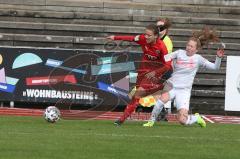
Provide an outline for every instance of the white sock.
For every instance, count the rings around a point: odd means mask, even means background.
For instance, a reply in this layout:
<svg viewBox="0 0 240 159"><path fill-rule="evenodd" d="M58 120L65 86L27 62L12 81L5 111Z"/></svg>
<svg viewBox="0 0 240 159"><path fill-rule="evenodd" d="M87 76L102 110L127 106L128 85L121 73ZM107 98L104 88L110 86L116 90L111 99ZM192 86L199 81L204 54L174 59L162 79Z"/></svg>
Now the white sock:
<svg viewBox="0 0 240 159"><path fill-rule="evenodd" d="M158 117L162 110L164 106L164 104L161 100L157 100L157 101L153 109L151 114L150 121L151 121L155 122L157 117Z"/></svg>
<svg viewBox="0 0 240 159"><path fill-rule="evenodd" d="M188 115L188 118L186 122L186 125L191 125L197 122L197 118L198 120L197 116L193 115Z"/></svg>

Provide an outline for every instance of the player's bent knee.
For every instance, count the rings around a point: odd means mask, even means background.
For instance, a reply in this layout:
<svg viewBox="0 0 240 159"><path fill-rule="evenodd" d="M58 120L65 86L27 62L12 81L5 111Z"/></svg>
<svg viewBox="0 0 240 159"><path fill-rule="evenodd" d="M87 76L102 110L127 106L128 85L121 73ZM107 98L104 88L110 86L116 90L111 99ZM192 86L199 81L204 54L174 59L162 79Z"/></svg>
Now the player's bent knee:
<svg viewBox="0 0 240 159"><path fill-rule="evenodd" d="M134 95L135 98L141 98L145 96L146 92L146 90L140 87L140 88L137 89Z"/></svg>
<svg viewBox="0 0 240 159"><path fill-rule="evenodd" d="M185 125L187 121L188 117L188 110L184 109L181 109L178 111L177 118L180 124Z"/></svg>
<svg viewBox="0 0 240 159"><path fill-rule="evenodd" d="M178 115L177 118L178 122L183 125L185 125L187 120L187 118L186 117L182 115Z"/></svg>
<svg viewBox="0 0 240 159"><path fill-rule="evenodd" d="M180 118L179 121L180 124L185 125L186 125L187 119L188 118L183 117L185 118Z"/></svg>

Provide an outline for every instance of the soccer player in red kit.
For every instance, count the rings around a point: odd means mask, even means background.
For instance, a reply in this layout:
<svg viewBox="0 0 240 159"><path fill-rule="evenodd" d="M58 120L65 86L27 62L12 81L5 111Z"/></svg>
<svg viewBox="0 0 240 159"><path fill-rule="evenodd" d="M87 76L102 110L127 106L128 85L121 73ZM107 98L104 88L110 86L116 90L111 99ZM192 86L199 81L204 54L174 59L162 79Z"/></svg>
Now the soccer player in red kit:
<svg viewBox="0 0 240 159"><path fill-rule="evenodd" d="M145 27L145 33L140 35L134 36L110 36L106 38L113 40L121 40L135 42L141 46L143 53L139 69L137 71L138 73L136 85L136 91L127 107L125 108L124 113L115 123L116 125L120 125L132 114L139 103L139 98L146 96L155 92L163 88L163 84L168 77L163 77L168 71L172 71L171 61L165 62L164 57L168 52L164 42L160 39L159 34L159 29L156 25L152 24Z"/></svg>

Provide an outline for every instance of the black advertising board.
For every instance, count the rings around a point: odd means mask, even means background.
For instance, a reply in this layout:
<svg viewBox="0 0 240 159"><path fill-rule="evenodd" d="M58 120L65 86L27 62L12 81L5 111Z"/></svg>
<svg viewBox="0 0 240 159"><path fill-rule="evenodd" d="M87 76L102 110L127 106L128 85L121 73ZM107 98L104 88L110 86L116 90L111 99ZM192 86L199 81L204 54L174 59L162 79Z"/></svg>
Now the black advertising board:
<svg viewBox="0 0 240 159"><path fill-rule="evenodd" d="M135 84L137 75L136 71L141 55L140 53L132 53L125 51L117 52L89 50L40 48L18 48L14 47L10 48L5 47L1 47L0 56L0 101L6 101L43 102L57 103L68 102L78 104L108 105L125 104L128 99L128 94L129 92Z"/></svg>

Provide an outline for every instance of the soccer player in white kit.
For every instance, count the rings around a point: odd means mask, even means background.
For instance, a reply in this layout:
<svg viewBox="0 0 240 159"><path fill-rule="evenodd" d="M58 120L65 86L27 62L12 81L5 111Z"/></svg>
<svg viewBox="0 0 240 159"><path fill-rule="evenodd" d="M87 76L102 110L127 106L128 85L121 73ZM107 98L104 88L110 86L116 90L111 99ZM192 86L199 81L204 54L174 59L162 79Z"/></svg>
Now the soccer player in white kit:
<svg viewBox="0 0 240 159"><path fill-rule="evenodd" d="M188 115L191 91L195 75L200 67L212 70L216 70L220 68L221 60L224 55L224 49L218 49L216 59L214 64L210 62L197 53L200 48L205 45L209 42L213 42L218 40L217 36L212 31L205 27L202 31L194 34L188 41L186 46L186 50L178 50L172 53L164 56L166 61L173 60L173 73L170 79L167 80L165 87L165 91L160 94L156 94L152 96L156 101L156 104L152 111L150 119L146 124L143 124L144 127L152 127L157 117L163 109L164 103L174 99L176 100L177 114L177 120L183 125L191 125L197 123L202 127L207 127L205 122L197 112L195 115Z"/></svg>

